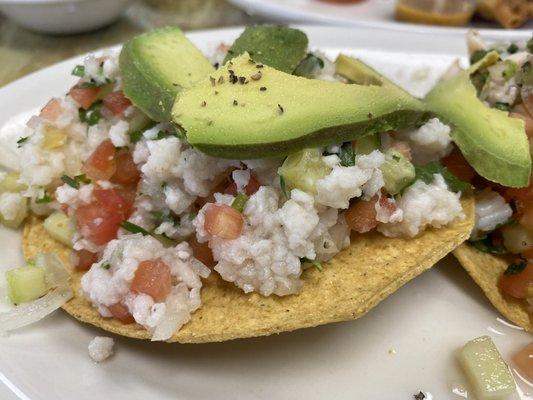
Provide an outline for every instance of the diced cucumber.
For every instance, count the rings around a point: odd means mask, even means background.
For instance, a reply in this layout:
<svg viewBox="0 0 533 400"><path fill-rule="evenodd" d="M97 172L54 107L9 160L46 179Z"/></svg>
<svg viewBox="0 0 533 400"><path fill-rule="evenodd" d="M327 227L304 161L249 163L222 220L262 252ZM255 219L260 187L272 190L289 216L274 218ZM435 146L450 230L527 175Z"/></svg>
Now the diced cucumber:
<svg viewBox="0 0 533 400"><path fill-rule="evenodd" d="M19 172L11 171L6 174L4 178L0 182L0 193L9 192L14 193L18 193L26 189L26 185L22 184L18 182L19 176Z"/></svg>
<svg viewBox="0 0 533 400"><path fill-rule="evenodd" d="M60 211L56 211L45 219L44 224L45 230L49 233L51 237L67 246L72 247L72 239L76 229L75 223L73 219L69 217L64 213Z"/></svg>
<svg viewBox="0 0 533 400"><path fill-rule="evenodd" d="M459 354L459 360L476 395L479 400L503 400L516 393L516 385L507 365L504 361L490 337L483 336L472 340L465 345L461 350Z"/></svg>
<svg viewBox="0 0 533 400"><path fill-rule="evenodd" d="M399 193L406 187L414 181L416 174L414 165L405 157L399 152L395 150L388 150L385 155L385 161L380 168L382 172L384 181L384 187L387 193L394 195Z"/></svg>
<svg viewBox="0 0 533 400"><path fill-rule="evenodd" d="M9 297L12 302L16 304L32 301L46 294L49 289L47 286L45 278L45 269L30 265L21 267L6 272L6 277Z"/></svg>
<svg viewBox="0 0 533 400"><path fill-rule="evenodd" d="M289 155L278 170L279 175L283 177L286 185L289 189L298 189L310 193L316 193L316 182L326 176L330 173L331 168L323 162L321 152L317 149L305 149L296 153Z"/></svg>
<svg viewBox="0 0 533 400"><path fill-rule="evenodd" d="M368 135L363 137L356 140L355 147L355 153L359 155L365 155L369 154L375 150L379 150L381 146L381 142L378 135Z"/></svg>
<svg viewBox="0 0 533 400"><path fill-rule="evenodd" d="M18 228L27 216L28 214L28 200L17 193L3 193L2 196L11 196L15 198L8 201L13 202L12 206L16 208L14 213L5 214L0 211L0 223L9 228L15 229Z"/></svg>

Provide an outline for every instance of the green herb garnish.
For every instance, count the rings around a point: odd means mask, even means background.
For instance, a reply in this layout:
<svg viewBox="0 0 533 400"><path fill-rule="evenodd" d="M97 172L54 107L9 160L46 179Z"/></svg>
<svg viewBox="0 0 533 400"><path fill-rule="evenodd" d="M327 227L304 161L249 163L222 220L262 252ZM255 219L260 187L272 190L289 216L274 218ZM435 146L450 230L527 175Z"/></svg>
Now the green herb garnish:
<svg viewBox="0 0 533 400"><path fill-rule="evenodd" d="M43 204L50 203L52 200L51 196L45 191L42 197L35 200L36 203L39 204Z"/></svg>
<svg viewBox="0 0 533 400"><path fill-rule="evenodd" d="M518 274L522 272L523 272L527 265L527 260L522 259L518 261L510 264L504 273L505 276L510 276Z"/></svg>
<svg viewBox="0 0 533 400"><path fill-rule="evenodd" d="M73 178L70 177L66 175L62 175L64 176L61 176L61 180L66 184L70 186L75 189L79 189L80 187L80 183Z"/></svg>
<svg viewBox="0 0 533 400"><path fill-rule="evenodd" d="M150 213L154 219L154 223L158 225L162 224L160 223L168 222L172 223L175 227L179 227L181 222L180 222L179 218L178 218L174 216L169 213L165 213L161 211L151 211Z"/></svg>
<svg viewBox="0 0 533 400"><path fill-rule="evenodd" d="M489 51L485 50L477 50L471 55L470 59L470 63L473 64L474 64L484 58Z"/></svg>
<svg viewBox="0 0 533 400"><path fill-rule="evenodd" d="M143 135L143 131L139 130L135 130L137 131L129 132L130 142L132 143L136 143L140 141L142 139Z"/></svg>
<svg viewBox="0 0 533 400"><path fill-rule="evenodd" d="M30 138L28 137L22 137L18 139L16 143L17 143L17 147L20 148L21 148L24 143Z"/></svg>
<svg viewBox="0 0 533 400"><path fill-rule="evenodd" d="M509 54L513 54L516 53L519 49L519 47L514 43L512 43L508 46L507 51Z"/></svg>
<svg viewBox="0 0 533 400"><path fill-rule="evenodd" d="M102 264L101 267L102 268L106 270L109 270L111 266L109 263L104 263L106 264Z"/></svg>
<svg viewBox="0 0 533 400"><path fill-rule="evenodd" d="M71 74L74 76L83 77L85 74L85 67L82 65L76 65L74 69L72 70Z"/></svg>
<svg viewBox="0 0 533 400"><path fill-rule="evenodd" d="M324 271L323 270L323 266L321 262L317 260L311 260L305 257L300 259L301 263L306 264L310 264L314 267L320 272Z"/></svg>
<svg viewBox="0 0 533 400"><path fill-rule="evenodd" d="M533 35L528 41L526 47L529 53L533 53Z"/></svg>
<svg viewBox="0 0 533 400"><path fill-rule="evenodd" d="M74 178L76 181L82 183L87 184L91 183L91 179L86 176L85 174L80 174L82 175L76 175Z"/></svg>
<svg viewBox="0 0 533 400"><path fill-rule="evenodd" d="M415 166L415 171L416 173L415 180L421 180L427 184L431 184L433 182L435 174L440 174L442 175L450 190L454 192L463 192L469 189L471 186L467 183L460 180L454 175L445 167L438 162L434 161L423 166Z"/></svg>
<svg viewBox="0 0 533 400"><path fill-rule="evenodd" d="M81 107L78 111L80 121L86 123L90 126L96 125L100 120L102 118L101 111L103 105L102 101L97 101L86 110Z"/></svg>
<svg viewBox="0 0 533 400"><path fill-rule="evenodd" d="M504 60L505 68L502 73L502 77L507 81L511 79L516 73L518 70L518 65L514 62L510 60Z"/></svg>
<svg viewBox="0 0 533 400"><path fill-rule="evenodd" d="M230 206L240 213L244 211L246 204L248 200L249 199L247 195L243 193L239 193L235 198Z"/></svg>
<svg viewBox="0 0 533 400"><path fill-rule="evenodd" d="M354 166L355 164L355 153L351 142L344 142L340 148L340 151L338 155L340 159L340 162L341 166L346 167Z"/></svg>
<svg viewBox="0 0 533 400"><path fill-rule="evenodd" d="M128 221L123 221L119 226L129 232L134 234L141 233L143 236L150 235L152 234L146 230L138 225L135 224Z"/></svg>
<svg viewBox="0 0 533 400"><path fill-rule="evenodd" d="M469 241L470 244L480 251L491 254L497 254L499 255L508 253L504 246L498 245L493 244L490 235L482 239L473 241Z"/></svg>
<svg viewBox="0 0 533 400"><path fill-rule="evenodd" d="M286 183L284 178L281 174L280 176L280 186L281 190L287 200L288 198L289 200L290 196L288 193Z"/></svg>
<svg viewBox="0 0 533 400"><path fill-rule="evenodd" d="M495 108L502 111L508 112L511 110L511 106L507 103L501 102L496 102L493 107L494 108Z"/></svg>

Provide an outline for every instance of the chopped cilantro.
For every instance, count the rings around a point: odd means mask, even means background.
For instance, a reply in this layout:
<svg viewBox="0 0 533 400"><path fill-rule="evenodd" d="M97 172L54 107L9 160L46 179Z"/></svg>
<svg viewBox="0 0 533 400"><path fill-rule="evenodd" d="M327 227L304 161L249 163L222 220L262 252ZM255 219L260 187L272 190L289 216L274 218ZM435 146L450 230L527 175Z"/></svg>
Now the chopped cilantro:
<svg viewBox="0 0 533 400"><path fill-rule="evenodd" d="M351 142L344 142L340 148L339 157L341 166L345 167L354 166L355 164L355 153Z"/></svg>
<svg viewBox="0 0 533 400"><path fill-rule="evenodd" d="M85 67L82 65L76 65L74 69L72 70L71 74L74 76L83 77L85 74Z"/></svg>
<svg viewBox="0 0 533 400"><path fill-rule="evenodd" d="M151 211L150 213L154 219L154 223L158 225L159 225L164 222L169 222L173 224L174 226L179 227L180 225L180 219L169 213L165 213L161 211Z"/></svg>
<svg viewBox="0 0 533 400"><path fill-rule="evenodd" d="M91 183L91 179L90 179L84 174L80 174L82 175L77 175L73 178L78 182L87 184Z"/></svg>
<svg viewBox="0 0 533 400"><path fill-rule="evenodd" d="M22 137L18 139L16 143L18 148L22 147L22 145L30 138L28 137Z"/></svg>
<svg viewBox="0 0 533 400"><path fill-rule="evenodd" d="M528 41L526 47L529 53L533 53L533 35Z"/></svg>
<svg viewBox="0 0 533 400"><path fill-rule="evenodd" d="M247 195L243 193L239 193L235 198L230 206L240 213L244 211L246 204L248 200L248 196Z"/></svg>
<svg viewBox="0 0 533 400"><path fill-rule="evenodd" d="M471 55L470 59L470 63L473 64L474 64L484 58L488 52L487 50L477 50Z"/></svg>
<svg viewBox="0 0 533 400"><path fill-rule="evenodd" d="M415 170L416 174L415 180L421 180L427 184L433 183L435 173L436 174L441 174L446 182L450 190L454 192L464 192L470 188L469 184L460 180L454 175L445 167L438 162L432 162L422 166L415 166Z"/></svg>
<svg viewBox="0 0 533 400"><path fill-rule="evenodd" d="M135 131L129 132L130 142L132 143L136 143L140 141L143 135L143 131L139 130L137 130Z"/></svg>
<svg viewBox="0 0 533 400"><path fill-rule="evenodd" d="M502 73L502 77L506 80L510 80L516 73L518 70L518 65L514 62L510 60L504 60L505 68Z"/></svg>
<svg viewBox="0 0 533 400"><path fill-rule="evenodd" d="M133 234L140 233L144 235L144 236L152 234L143 228L135 224L128 221L122 221L124 222L120 223L120 227L131 233L135 233Z"/></svg>
<svg viewBox="0 0 533 400"><path fill-rule="evenodd" d="M493 107L499 110L508 112L511 110L511 106L507 103L501 102L496 102Z"/></svg>
<svg viewBox="0 0 533 400"><path fill-rule="evenodd" d="M78 189L80 188L80 183L76 180L66 175L63 175L61 178L62 181L73 188Z"/></svg>
<svg viewBox="0 0 533 400"><path fill-rule="evenodd" d="M293 73L295 75L309 78L313 77L313 76L317 69L324 69L324 61L320 58L310 53L299 63L299 64L295 69Z"/></svg>
<svg viewBox="0 0 533 400"><path fill-rule="evenodd" d="M300 260L302 264L310 264L320 272L324 271L323 270L323 266L321 262L317 260L311 260L307 258L303 257L305 258L301 258Z"/></svg>
<svg viewBox="0 0 533 400"><path fill-rule="evenodd" d="M281 174L280 176L280 186L281 190L287 200L288 199L290 198L289 192L288 194L286 183L284 178Z"/></svg>
<svg viewBox="0 0 533 400"><path fill-rule="evenodd" d="M102 105L103 105L102 101L97 101L86 110L81 107L78 111L80 121L86 123L90 126L96 125L102 117L101 113Z"/></svg>
<svg viewBox="0 0 533 400"><path fill-rule="evenodd" d="M522 272L526 268L527 264L527 260L522 259L518 261L510 264L504 273L505 276L510 276L518 274Z"/></svg>
<svg viewBox="0 0 533 400"><path fill-rule="evenodd" d="M50 203L52 200L51 196L46 192L45 191L42 197L35 200L36 203L39 204L43 204Z"/></svg>
<svg viewBox="0 0 533 400"><path fill-rule="evenodd" d="M519 47L514 43L512 43L508 46L507 51L509 54L513 54L516 53L519 49Z"/></svg>
<svg viewBox="0 0 533 400"><path fill-rule="evenodd" d="M106 270L109 270L111 266L109 263L104 263L106 264L102 264L101 267L102 268Z"/></svg>
<svg viewBox="0 0 533 400"><path fill-rule="evenodd" d="M497 254L499 255L508 253L504 246L500 245L494 245L490 235L482 239L473 241L469 241L470 244L474 246L478 250L487 253L493 254Z"/></svg>

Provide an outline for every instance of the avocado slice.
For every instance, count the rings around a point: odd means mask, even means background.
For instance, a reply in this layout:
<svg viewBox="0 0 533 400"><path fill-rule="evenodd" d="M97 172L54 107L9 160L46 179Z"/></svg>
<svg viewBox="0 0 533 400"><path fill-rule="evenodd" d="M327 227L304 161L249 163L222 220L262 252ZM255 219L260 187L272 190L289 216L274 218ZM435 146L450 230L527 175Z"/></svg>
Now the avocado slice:
<svg viewBox="0 0 533 400"><path fill-rule="evenodd" d="M359 60L343 54L340 54L335 61L335 73L349 80L348 82L363 85L376 85L381 86L384 84L391 84L397 87L370 67Z"/></svg>
<svg viewBox="0 0 533 400"><path fill-rule="evenodd" d="M123 79L123 89L125 94L132 102L152 119L161 122L170 120L170 112L176 96L185 88L191 87L194 83L213 71L213 67L201 52L190 42L179 28L170 26L134 37L124 45L120 54L119 63L120 69Z"/></svg>
<svg viewBox="0 0 533 400"><path fill-rule="evenodd" d="M248 159L287 155L304 148L324 146L348 141L374 133L411 127L427 118L428 114L423 103L401 90L392 87L353 85L297 77L255 62L245 53L182 93L173 108L173 121L185 130L189 142L201 151L221 158Z"/></svg>
<svg viewBox="0 0 533 400"><path fill-rule="evenodd" d="M292 73L307 54L308 40L307 35L300 30L282 26L264 25L248 26L235 41L224 59L224 64L234 58L247 52L256 62L264 64L281 71Z"/></svg>
<svg viewBox="0 0 533 400"><path fill-rule="evenodd" d="M441 81L426 97L425 101L429 109L439 115L440 119L452 126L452 138L459 148L470 165L482 176L487 179L509 187L523 187L529 184L531 172L531 159L528 141L525 131L525 126L522 120L509 117L507 113L487 106L478 99L476 90L471 81L471 75L483 67L492 64L500 58L496 52L492 52L463 72L447 80Z"/></svg>

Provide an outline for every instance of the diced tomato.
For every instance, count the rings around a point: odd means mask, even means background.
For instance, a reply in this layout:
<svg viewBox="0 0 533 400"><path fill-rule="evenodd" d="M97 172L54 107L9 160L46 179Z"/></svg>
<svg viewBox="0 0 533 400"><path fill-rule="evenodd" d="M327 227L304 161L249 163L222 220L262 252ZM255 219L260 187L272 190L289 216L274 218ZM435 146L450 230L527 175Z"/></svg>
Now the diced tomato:
<svg viewBox="0 0 533 400"><path fill-rule="evenodd" d="M213 268L216 264L216 262L214 259L213 254L207 243L199 243L194 235L188 240L188 242L193 252L194 257L196 258L209 268Z"/></svg>
<svg viewBox="0 0 533 400"><path fill-rule="evenodd" d="M532 231L533 231L533 205L532 203L528 203L524 209L521 217L520 220L521 225L523 225L527 230Z"/></svg>
<svg viewBox="0 0 533 400"><path fill-rule="evenodd" d="M81 234L92 242L97 245L103 245L116 238L120 223L124 220L124 215L122 212L112 211L95 202L88 205L79 207L76 211L77 224Z"/></svg>
<svg viewBox="0 0 533 400"><path fill-rule="evenodd" d="M126 150L122 150L116 153L115 159L116 167L116 171L112 177L110 178L111 182L123 185L136 185L140 179L140 173L136 165L133 160L131 152Z"/></svg>
<svg viewBox="0 0 533 400"><path fill-rule="evenodd" d="M526 249L521 252L522 257L523 257L529 260L533 260L533 245L526 248Z"/></svg>
<svg viewBox="0 0 533 400"><path fill-rule="evenodd" d="M237 191L237 186L235 182L231 182L224 191L225 194L230 194L228 195L236 196L238 192Z"/></svg>
<svg viewBox="0 0 533 400"><path fill-rule="evenodd" d="M530 186L523 188L507 188L505 192L505 197L507 201L514 200L518 201L524 204L526 204L533 201L533 177L530 177Z"/></svg>
<svg viewBox="0 0 533 400"><path fill-rule="evenodd" d="M245 193L249 196L250 196L256 193L259 189L261 185L260 184L256 177L252 174L251 175L249 181L245 188Z"/></svg>
<svg viewBox="0 0 533 400"><path fill-rule="evenodd" d="M171 276L170 267L159 259L140 262L131 285L131 290L135 292L147 294L153 298L156 303L163 302L171 291Z"/></svg>
<svg viewBox="0 0 533 400"><path fill-rule="evenodd" d="M209 203L213 203L215 201L214 197L214 193L223 193L227 187L228 183L228 179L224 179L216 185L211 191L211 192L208 196L204 197L200 197L195 201L195 205L199 208L202 208L205 204Z"/></svg>
<svg viewBox="0 0 533 400"><path fill-rule="evenodd" d="M522 373L525 374L527 379L531 382L533 382L533 342L531 342L521 350L512 357L513 361Z"/></svg>
<svg viewBox="0 0 533 400"><path fill-rule="evenodd" d="M94 263L98 261L98 257L97 254L84 249L80 250L74 252L77 257L78 261L76 266L76 270L80 271L84 271L89 270Z"/></svg>
<svg viewBox="0 0 533 400"><path fill-rule="evenodd" d="M117 319L124 324L131 324L135 322L134 318L133 317L129 311L127 307L120 303L117 303L107 307L109 311L113 316L113 317Z"/></svg>
<svg viewBox="0 0 533 400"><path fill-rule="evenodd" d="M90 108L92 104L96 101L100 92L100 88L96 87L90 87L86 88L75 86L70 89L69 94L82 108L86 109Z"/></svg>
<svg viewBox="0 0 533 400"><path fill-rule="evenodd" d="M521 272L517 274L509 275L502 275L498 282L498 286L501 291L505 294L518 299L523 299L527 298L528 292L528 286L533 283L533 264L528 264L525 269Z"/></svg>
<svg viewBox="0 0 533 400"><path fill-rule="evenodd" d="M95 180L108 180L116 173L116 164L115 159L116 150L111 141L109 140L105 140L98 146L84 164L83 168L83 172Z"/></svg>
<svg viewBox="0 0 533 400"><path fill-rule="evenodd" d="M476 175L475 171L468 163L464 157L458 149L454 147L454 150L446 157L441 160L442 164L452 173L460 180L466 182L471 182Z"/></svg>
<svg viewBox="0 0 533 400"><path fill-rule="evenodd" d="M345 218L348 225L353 231L360 233L365 233L371 231L377 226L378 222L376 219L377 212L375 207L379 197L376 195L368 201L362 200L357 201L345 212Z"/></svg>
<svg viewBox="0 0 533 400"><path fill-rule="evenodd" d="M56 121L63 111L59 100L57 99L52 99L44 106L39 115L42 118L48 121L52 122Z"/></svg>
<svg viewBox="0 0 533 400"><path fill-rule="evenodd" d="M103 102L104 107L109 110L112 114L116 116L122 114L127 108L131 106L131 102L124 95L123 91L117 91L108 94L104 97Z"/></svg>
<svg viewBox="0 0 533 400"><path fill-rule="evenodd" d="M117 212L123 215L123 218L126 219L131 213L133 204L130 199L126 199L120 194L118 190L112 189L94 189L93 192L93 196L96 204L105 209L111 212Z"/></svg>
<svg viewBox="0 0 533 400"><path fill-rule="evenodd" d="M231 207L224 204L211 204L207 209L205 213L205 218L204 227L208 233L214 236L229 240L237 239L241 235L244 223L243 215Z"/></svg>

